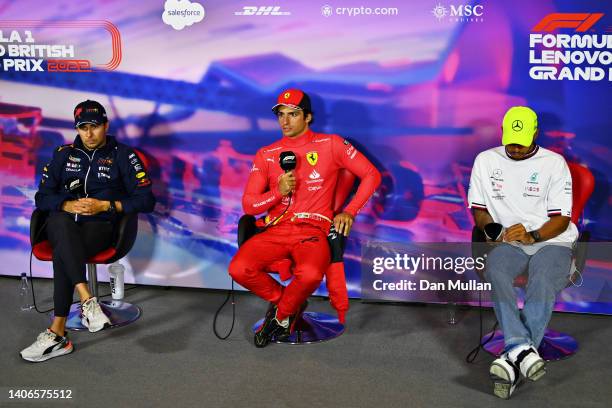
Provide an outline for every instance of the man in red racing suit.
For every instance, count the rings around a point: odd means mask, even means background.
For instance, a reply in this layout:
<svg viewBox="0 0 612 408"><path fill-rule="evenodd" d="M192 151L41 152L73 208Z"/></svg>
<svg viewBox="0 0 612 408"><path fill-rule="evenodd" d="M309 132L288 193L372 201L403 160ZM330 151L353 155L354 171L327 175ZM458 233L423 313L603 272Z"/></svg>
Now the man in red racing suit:
<svg viewBox="0 0 612 408"><path fill-rule="evenodd" d="M309 127L312 115L309 96L300 90L290 89L281 93L273 110L276 114L283 133L282 139L257 151L243 198L243 207L246 214L255 215L268 212L264 220L265 231L255 235L241 246L229 265L229 273L236 282L272 304L261 327L255 335L255 346L264 348L272 338L290 334L297 316L306 300L320 284L330 261L330 251L327 236L333 223L337 232L347 236L357 213L366 203L380 183L381 177L379 172L368 159L347 141L336 135L314 133ZM344 211L333 218L332 205L340 169L346 169L361 179L357 192ZM294 261L293 279L288 286L283 287L267 273L265 268L274 262L289 257ZM281 155L295 161L295 170L284 172L279 163Z"/></svg>

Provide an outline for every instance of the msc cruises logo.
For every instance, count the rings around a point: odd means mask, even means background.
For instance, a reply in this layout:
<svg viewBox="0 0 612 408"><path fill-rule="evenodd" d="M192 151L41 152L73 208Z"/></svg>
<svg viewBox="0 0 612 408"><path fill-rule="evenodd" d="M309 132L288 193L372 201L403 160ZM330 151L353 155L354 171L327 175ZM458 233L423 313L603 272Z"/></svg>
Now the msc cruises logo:
<svg viewBox="0 0 612 408"><path fill-rule="evenodd" d="M431 11L435 18L437 18L440 22L444 20L448 17L446 20L450 22L484 22L484 6L480 4L451 4L447 7L439 3Z"/></svg>

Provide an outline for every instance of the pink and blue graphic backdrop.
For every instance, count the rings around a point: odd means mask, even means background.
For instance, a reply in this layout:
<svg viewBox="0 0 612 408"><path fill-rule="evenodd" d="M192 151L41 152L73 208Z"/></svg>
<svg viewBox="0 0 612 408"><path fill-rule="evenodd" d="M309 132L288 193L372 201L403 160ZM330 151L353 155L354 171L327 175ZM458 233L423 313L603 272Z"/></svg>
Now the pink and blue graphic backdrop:
<svg viewBox="0 0 612 408"><path fill-rule="evenodd" d="M550 13L604 13L586 34L607 35L612 25L611 5L594 1L488 1L459 3L439 1L283 1L254 14L252 6L268 6L237 1L200 1L205 17L179 30L163 22L164 2L92 1L88 2L0 1L0 43L5 47L0 74L0 188L0 253L4 261L1 274L16 275L27 270L29 255L29 218L40 173L55 146L74 140L71 113L75 104L90 97L104 103L111 118L111 131L119 140L142 150L148 155L158 201L154 214L140 216L139 240L124 262L128 269L127 281L147 284L218 288L230 287L227 266L236 249L236 223L241 214L241 196L256 149L281 137L270 108L281 89L298 86L311 94L315 111L314 131L340 134L356 144L384 173L383 185L358 218L345 255L350 296L359 297L361 245L368 241L407 242L468 242L473 223L466 205L467 183L475 154L500 143L500 123L504 112L511 105L530 105L540 116L540 143L590 168L597 182L584 216L593 241L607 242L612 236L609 176L612 151L609 138L611 103L610 80L540 80L530 77L530 35L534 26ZM610 294L611 262L597 258L588 262L585 277L588 295L573 287L558 305L557 309L612 313ZM57 44L74 47L23 66L31 71L16 70L15 62L6 64L9 44ZM51 264L34 262L35 276L52 276ZM550 33L575 33L575 29L559 28ZM61 65L64 59L80 60L77 65ZM18 59L35 60L20 50ZM57 72L75 68L86 72ZM26 30L30 31L33 42L27 42ZM18 30L22 39L10 38Z"/></svg>

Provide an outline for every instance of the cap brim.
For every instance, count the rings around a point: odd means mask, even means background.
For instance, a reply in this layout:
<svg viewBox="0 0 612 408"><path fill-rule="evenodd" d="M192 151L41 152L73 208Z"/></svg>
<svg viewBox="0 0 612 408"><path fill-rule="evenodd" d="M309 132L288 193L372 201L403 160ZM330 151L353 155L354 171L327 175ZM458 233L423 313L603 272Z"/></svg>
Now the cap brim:
<svg viewBox="0 0 612 408"><path fill-rule="evenodd" d="M299 110L303 110L303 108L299 106L291 104L284 104L280 103L282 104L277 104L273 106L272 111L275 111L278 107L282 106L286 106L291 108Z"/></svg>
<svg viewBox="0 0 612 408"><path fill-rule="evenodd" d="M532 145L534 139L534 135L529 135L528 133L522 134L517 134L515 132L509 135L507 134L503 134L502 139L502 143L505 147L505 145L514 144L518 144L527 147Z"/></svg>
<svg viewBox="0 0 612 408"><path fill-rule="evenodd" d="M82 125L86 124L90 124L99 125L104 123L106 122L102 122L95 120L91 119L89 120L83 120L75 124L75 128L77 128Z"/></svg>

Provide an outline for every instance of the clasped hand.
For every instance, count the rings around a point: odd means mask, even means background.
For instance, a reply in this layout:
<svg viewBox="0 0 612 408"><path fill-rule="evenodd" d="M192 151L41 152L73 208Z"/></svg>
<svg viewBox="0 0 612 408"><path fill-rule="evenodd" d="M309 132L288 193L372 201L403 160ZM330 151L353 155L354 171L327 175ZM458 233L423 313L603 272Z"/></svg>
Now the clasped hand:
<svg viewBox="0 0 612 408"><path fill-rule="evenodd" d="M516 224L506 229L503 235L503 241L506 242L518 241L524 244L533 244L535 241L533 237L526 230L523 224Z"/></svg>
<svg viewBox="0 0 612 408"><path fill-rule="evenodd" d="M62 206L62 210L70 213L82 215L95 215L101 212L107 211L109 205L107 201L103 201L93 198L81 198L76 200L70 201L65 201Z"/></svg>

